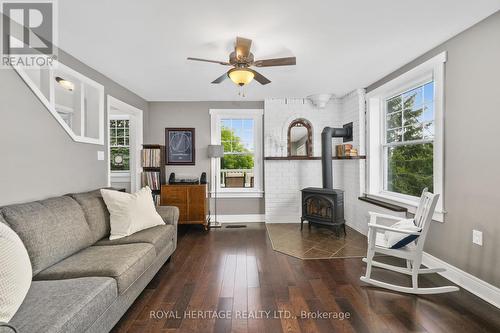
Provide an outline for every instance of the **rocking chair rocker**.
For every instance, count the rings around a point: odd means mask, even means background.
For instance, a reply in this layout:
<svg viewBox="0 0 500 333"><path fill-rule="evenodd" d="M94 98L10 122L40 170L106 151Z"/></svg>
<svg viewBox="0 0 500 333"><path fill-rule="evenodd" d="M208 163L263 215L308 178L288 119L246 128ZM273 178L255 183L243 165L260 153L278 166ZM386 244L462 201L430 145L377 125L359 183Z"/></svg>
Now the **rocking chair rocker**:
<svg viewBox="0 0 500 333"><path fill-rule="evenodd" d="M368 234L368 246L367 257L362 259L367 265L365 276L360 277L360 281L379 287L388 289L399 292L414 294L434 294L451 292L460 290L455 286L449 286L425 288L418 287L418 278L419 274L425 274L443 272L445 268L421 268L423 249L426 236L430 226L439 195L428 192L426 187L423 191L415 217L414 222L420 231L409 230L393 228L376 223L378 219L385 219L398 221L402 218L370 212L370 218ZM412 276L412 287L408 287L395 285L370 278L373 266ZM409 244L401 248L396 249L388 247L384 232L390 231L418 237ZM373 259L376 252L386 255L401 258L406 260L407 267L401 267L379 262Z"/></svg>

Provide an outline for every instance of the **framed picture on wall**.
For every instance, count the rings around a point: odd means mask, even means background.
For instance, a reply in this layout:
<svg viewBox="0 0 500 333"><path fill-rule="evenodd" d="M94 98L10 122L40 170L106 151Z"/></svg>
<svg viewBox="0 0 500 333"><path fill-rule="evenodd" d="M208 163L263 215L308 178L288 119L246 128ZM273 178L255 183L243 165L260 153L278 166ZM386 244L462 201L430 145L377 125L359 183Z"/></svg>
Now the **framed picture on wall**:
<svg viewBox="0 0 500 333"><path fill-rule="evenodd" d="M166 165L195 165L195 128L166 128L165 133Z"/></svg>

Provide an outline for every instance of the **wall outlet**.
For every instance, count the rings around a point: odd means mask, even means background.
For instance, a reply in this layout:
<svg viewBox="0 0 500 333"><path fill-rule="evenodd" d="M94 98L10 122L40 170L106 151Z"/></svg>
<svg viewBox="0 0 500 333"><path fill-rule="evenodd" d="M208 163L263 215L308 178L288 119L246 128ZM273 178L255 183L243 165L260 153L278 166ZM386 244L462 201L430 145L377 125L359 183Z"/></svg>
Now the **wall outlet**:
<svg viewBox="0 0 500 333"><path fill-rule="evenodd" d="M477 230L473 230L472 235L472 239L473 243L482 246L483 244L483 236L482 232Z"/></svg>
<svg viewBox="0 0 500 333"><path fill-rule="evenodd" d="M97 151L97 160L102 161L103 161L105 157L104 152L105 151Z"/></svg>

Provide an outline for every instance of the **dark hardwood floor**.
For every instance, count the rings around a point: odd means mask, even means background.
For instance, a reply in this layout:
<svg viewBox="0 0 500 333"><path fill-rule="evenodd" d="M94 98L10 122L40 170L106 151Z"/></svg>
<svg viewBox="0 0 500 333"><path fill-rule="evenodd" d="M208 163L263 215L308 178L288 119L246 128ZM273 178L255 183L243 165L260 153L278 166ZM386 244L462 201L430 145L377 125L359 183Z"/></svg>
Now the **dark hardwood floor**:
<svg viewBox="0 0 500 333"><path fill-rule="evenodd" d="M264 224L250 224L244 229L216 229L206 232L199 228L193 227L180 230L178 248L169 263L165 265L116 326L114 332L357 332L500 332L500 310L463 290L449 294L418 296L400 294L366 286L358 279L364 273L365 265L358 259L302 260L273 251ZM409 283L409 277L376 269L374 277L397 283ZM431 275L420 279L420 283L425 286L442 285L450 283L438 275ZM317 319L307 318L318 312L330 318ZM345 319L339 318L344 313Z"/></svg>

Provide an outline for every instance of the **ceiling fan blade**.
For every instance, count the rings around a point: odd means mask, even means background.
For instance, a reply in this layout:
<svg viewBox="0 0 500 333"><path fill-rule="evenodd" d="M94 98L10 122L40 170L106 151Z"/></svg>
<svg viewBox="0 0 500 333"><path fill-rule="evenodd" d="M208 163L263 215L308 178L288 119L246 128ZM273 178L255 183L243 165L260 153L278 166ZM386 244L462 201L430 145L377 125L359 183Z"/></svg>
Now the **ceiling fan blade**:
<svg viewBox="0 0 500 333"><path fill-rule="evenodd" d="M236 40L235 48L236 58L239 59L245 59L249 57L250 53L250 49L252 44L252 40L240 37L237 37Z"/></svg>
<svg viewBox="0 0 500 333"><path fill-rule="evenodd" d="M253 65L257 67L281 66L296 65L296 57L288 57L284 58L280 58L270 59L259 60L254 62Z"/></svg>
<svg viewBox="0 0 500 333"><path fill-rule="evenodd" d="M227 62L212 60L205 59L199 58L188 57L187 60L198 61L204 62L215 63L223 65L229 65L227 66L231 65Z"/></svg>
<svg viewBox="0 0 500 333"><path fill-rule="evenodd" d="M228 78L228 74L227 72L225 73L210 83L214 84L218 84L222 82L226 79Z"/></svg>
<svg viewBox="0 0 500 333"><path fill-rule="evenodd" d="M254 79L258 82L263 85L265 85L269 83L271 83L272 82L261 74L251 69L247 69L250 71L254 73Z"/></svg>

